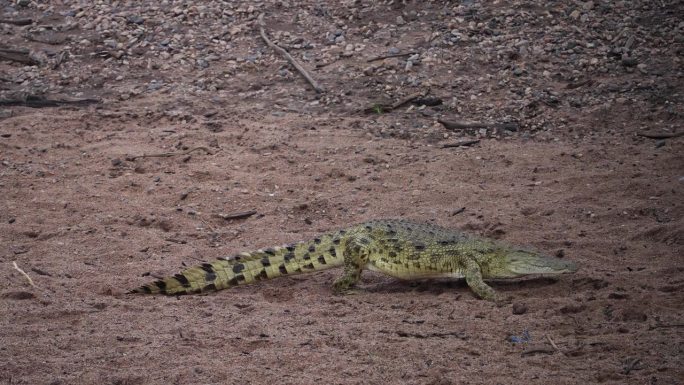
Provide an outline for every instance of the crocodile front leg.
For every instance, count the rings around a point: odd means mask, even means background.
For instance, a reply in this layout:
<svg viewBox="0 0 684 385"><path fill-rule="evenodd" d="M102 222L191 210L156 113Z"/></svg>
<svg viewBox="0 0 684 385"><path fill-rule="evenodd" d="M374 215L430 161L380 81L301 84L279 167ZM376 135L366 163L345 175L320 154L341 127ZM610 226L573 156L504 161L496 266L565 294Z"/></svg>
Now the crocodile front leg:
<svg viewBox="0 0 684 385"><path fill-rule="evenodd" d="M498 300L497 295L493 288L486 284L483 279L480 267L473 259L468 259L464 264L465 266L464 273L466 281L471 290L479 297L486 300L497 302Z"/></svg>

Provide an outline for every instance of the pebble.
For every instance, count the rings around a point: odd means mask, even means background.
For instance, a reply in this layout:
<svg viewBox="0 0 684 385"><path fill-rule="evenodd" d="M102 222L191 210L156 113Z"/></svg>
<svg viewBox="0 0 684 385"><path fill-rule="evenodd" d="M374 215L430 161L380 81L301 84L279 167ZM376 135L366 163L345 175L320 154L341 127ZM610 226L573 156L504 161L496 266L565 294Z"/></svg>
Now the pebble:
<svg viewBox="0 0 684 385"><path fill-rule="evenodd" d="M523 303L514 303L512 309L512 314L517 315L525 314L528 310L528 307Z"/></svg>
<svg viewBox="0 0 684 385"><path fill-rule="evenodd" d="M117 48L118 43L117 42L116 40L112 39L107 39L103 42L106 47L114 49Z"/></svg>
<svg viewBox="0 0 684 385"><path fill-rule="evenodd" d="M621 60L621 64L626 67L633 67L637 66L638 62L636 58L627 56L624 56Z"/></svg>
<svg viewBox="0 0 684 385"><path fill-rule="evenodd" d="M644 322L649 318L646 314L640 310L633 308L624 309L621 313L621 320L627 322Z"/></svg>
<svg viewBox="0 0 684 385"><path fill-rule="evenodd" d="M131 15L126 18L127 22L138 25L143 24L145 20L140 16L138 15Z"/></svg>

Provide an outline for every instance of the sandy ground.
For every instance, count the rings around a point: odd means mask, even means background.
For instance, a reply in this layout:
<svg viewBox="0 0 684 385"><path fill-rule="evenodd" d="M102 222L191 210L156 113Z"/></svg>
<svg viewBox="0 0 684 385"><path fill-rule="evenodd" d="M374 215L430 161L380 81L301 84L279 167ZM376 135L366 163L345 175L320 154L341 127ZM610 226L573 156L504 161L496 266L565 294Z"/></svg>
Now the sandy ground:
<svg viewBox="0 0 684 385"><path fill-rule="evenodd" d="M357 113L348 105L316 107L314 94L296 74L259 93L286 64L250 32L242 36L271 59L233 74L236 83L212 98L213 91L132 94L122 99L106 86L86 94L103 99L103 104L47 108L9 107L0 125L0 384L380 384L585 384L589 383L675 385L682 384L684 348L684 138L657 140L636 136L636 131L681 131L681 68L665 67L656 84L668 83L670 94L655 98L638 86L610 103L584 107L563 103L557 108L540 107L551 128L537 129L527 123L536 116L518 116L521 129L504 135L476 132L481 142L470 147L442 148L442 144L462 139L437 124L437 117L477 119L477 109L506 102L496 92L465 101L460 112L448 105L429 114L406 108L380 115ZM581 269L573 275L492 283L508 302L501 307L475 298L463 282L430 281L409 283L366 272L358 295L333 296L330 286L340 270L279 279L202 296L168 297L125 295L127 290L200 261L312 237L322 232L377 218L403 218L433 223L536 248L577 262ZM356 90L354 95L373 94L363 79L347 83L331 69L316 74L326 86ZM434 94L447 100L451 92L450 75L436 71ZM560 92L589 95L594 89L565 89L565 83L550 81L546 85ZM206 147L182 156L132 158L136 155L184 151ZM221 216L253 209L256 215L229 221ZM625 71L618 78L639 82L644 73ZM1 63L6 76L19 68L13 63ZM617 83L606 74L592 76L597 82ZM35 288L12 265L13 261L32 278ZM391 7L392 19L403 10ZM488 73L487 67L468 69Z"/></svg>

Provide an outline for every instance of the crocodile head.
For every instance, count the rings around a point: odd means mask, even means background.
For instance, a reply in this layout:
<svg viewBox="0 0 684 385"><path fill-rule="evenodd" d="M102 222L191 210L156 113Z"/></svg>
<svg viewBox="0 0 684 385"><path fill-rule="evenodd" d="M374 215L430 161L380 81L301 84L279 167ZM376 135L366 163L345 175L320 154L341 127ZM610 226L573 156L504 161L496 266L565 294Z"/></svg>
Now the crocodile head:
<svg viewBox="0 0 684 385"><path fill-rule="evenodd" d="M499 278L514 278L533 274L552 275L577 272L578 267L574 262L567 260L548 256L544 256L534 252L525 250L510 250L504 253L501 263L495 270L493 275Z"/></svg>

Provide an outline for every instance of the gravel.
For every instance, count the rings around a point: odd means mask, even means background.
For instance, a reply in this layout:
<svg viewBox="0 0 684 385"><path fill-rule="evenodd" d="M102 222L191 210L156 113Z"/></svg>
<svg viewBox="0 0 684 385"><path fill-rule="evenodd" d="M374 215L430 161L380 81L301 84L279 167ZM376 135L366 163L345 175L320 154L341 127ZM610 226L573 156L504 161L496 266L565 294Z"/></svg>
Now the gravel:
<svg viewBox="0 0 684 385"><path fill-rule="evenodd" d="M5 2L5 18L34 18L34 24L23 26L0 24L7 47L28 48L42 64L33 66L1 62L5 91L97 96L110 103L132 102L151 93L161 93L170 99L192 97L198 100L279 97L263 105L266 110L274 101L308 113L355 114L382 99L395 100L424 89L449 102L430 113L403 110L378 119L386 128L404 122L410 138L442 138L444 131L430 119L453 116L484 122L516 122L531 137L550 131L549 138L570 131L586 135L580 116L614 109L618 100L647 101L654 107L653 122L662 122L660 129L674 129L667 122L682 115L682 62L684 21L681 1L595 1L579 2L513 1L496 5L490 2L461 2L401 4L268 1L257 2L193 1L86 2L65 0L57 4L50 2ZM255 31L256 18L263 13L269 36L296 57L329 92L317 97L281 57L266 46ZM367 58L413 51L417 54L366 64ZM53 44L40 43L26 37L58 33ZM259 73L259 92L250 91L256 84L240 74ZM550 109L560 110L551 119L545 112Z"/></svg>

